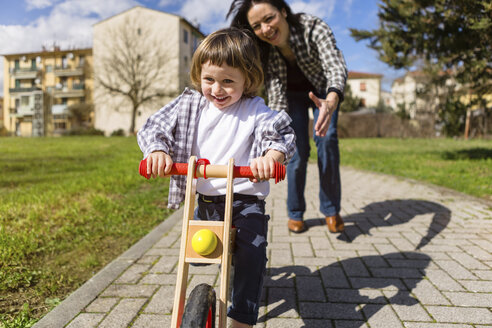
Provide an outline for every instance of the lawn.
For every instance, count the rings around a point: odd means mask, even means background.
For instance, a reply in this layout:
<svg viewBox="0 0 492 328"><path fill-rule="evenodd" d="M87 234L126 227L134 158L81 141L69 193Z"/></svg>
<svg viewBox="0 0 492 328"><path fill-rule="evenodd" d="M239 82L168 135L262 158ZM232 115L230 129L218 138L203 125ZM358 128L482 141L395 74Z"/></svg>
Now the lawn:
<svg viewBox="0 0 492 328"><path fill-rule="evenodd" d="M0 138L0 328L3 319L5 327L25 327L44 314L111 261L146 234L171 213L166 209L168 182L161 179L150 182L138 175L138 164L142 156L135 138L113 137L67 137L63 138Z"/></svg>
<svg viewBox="0 0 492 328"><path fill-rule="evenodd" d="M486 140L421 139L341 139L340 144L341 165L418 180L456 190L477 197L492 200L492 140Z"/></svg>
<svg viewBox="0 0 492 328"><path fill-rule="evenodd" d="M28 327L115 258L150 231L171 213L166 207L168 187L167 179L148 181L138 175L138 164L142 156L134 137L67 137L63 138L0 138L0 328ZM466 141L447 139L341 139L340 144L342 165L420 180L450 188L492 201L492 142L479 140ZM316 157L313 146L312 159Z"/></svg>

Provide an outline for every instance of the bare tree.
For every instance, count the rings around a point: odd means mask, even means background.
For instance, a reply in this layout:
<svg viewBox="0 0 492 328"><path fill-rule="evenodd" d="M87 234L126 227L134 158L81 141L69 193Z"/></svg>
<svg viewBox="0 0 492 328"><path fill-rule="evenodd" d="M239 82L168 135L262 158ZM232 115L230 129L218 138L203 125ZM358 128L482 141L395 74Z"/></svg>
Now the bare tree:
<svg viewBox="0 0 492 328"><path fill-rule="evenodd" d="M130 134L134 134L136 117L140 107L144 104L162 98L176 95L177 90L170 90L170 67L173 63L173 58L166 43L162 41L167 32L151 30L150 24L126 18L123 24L108 30L106 34L101 40L104 52L98 60L95 72L95 79L98 84L111 95L120 95L131 104L131 124L128 130Z"/></svg>

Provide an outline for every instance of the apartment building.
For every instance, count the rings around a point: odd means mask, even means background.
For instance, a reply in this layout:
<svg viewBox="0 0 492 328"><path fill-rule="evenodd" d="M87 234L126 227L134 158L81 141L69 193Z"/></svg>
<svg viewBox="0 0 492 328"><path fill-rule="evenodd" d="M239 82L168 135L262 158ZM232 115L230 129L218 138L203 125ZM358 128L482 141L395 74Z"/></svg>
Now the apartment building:
<svg viewBox="0 0 492 328"><path fill-rule="evenodd" d="M146 122L147 118L183 91L185 87L190 85L189 75L192 56L204 36L199 29L182 17L164 12L138 6L96 23L93 27L93 46L95 81L95 127L108 135L120 129L128 134L134 120L134 133ZM111 84L116 88L123 90L133 88L128 81L133 81L141 87L134 88L140 92L145 92L149 95L158 93L165 94L165 97L158 97L139 106L138 111L128 96L118 92L112 92L102 84ZM137 78L129 76L126 69L122 69L122 65L132 65L138 61L142 64L134 69L141 77ZM156 62L162 63L155 67ZM119 67L113 64L119 62ZM141 85L146 85L145 91ZM124 52L125 57L121 56ZM149 81L150 76L153 80Z"/></svg>
<svg viewBox="0 0 492 328"><path fill-rule="evenodd" d="M349 70L348 75L347 82L350 86L353 96L361 99L361 103L362 107L371 108L375 108L378 104L381 99L381 82L383 75L379 74L350 71Z"/></svg>
<svg viewBox="0 0 492 328"><path fill-rule="evenodd" d="M92 49L78 49L62 50L54 45L53 49L37 52L10 54L4 55L4 88L3 111L3 124L9 132L17 136L41 136L60 135L69 130L73 122L68 107L74 104L85 103L91 103L93 86L92 71Z"/></svg>

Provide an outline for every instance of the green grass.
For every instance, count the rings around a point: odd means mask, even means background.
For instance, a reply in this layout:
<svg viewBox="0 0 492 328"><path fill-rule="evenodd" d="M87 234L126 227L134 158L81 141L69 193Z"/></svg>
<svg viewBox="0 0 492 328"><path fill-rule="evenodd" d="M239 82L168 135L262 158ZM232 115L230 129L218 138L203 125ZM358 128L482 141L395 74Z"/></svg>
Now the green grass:
<svg viewBox="0 0 492 328"><path fill-rule="evenodd" d="M492 141L488 140L421 139L388 139L375 138L371 139L340 139L340 160L342 166L349 166L354 168L382 173L414 179L441 186L484 199L492 200ZM311 159L316 161L316 147L312 144L311 151Z"/></svg>
<svg viewBox="0 0 492 328"><path fill-rule="evenodd" d="M135 138L70 137L66 138L0 138L0 327L26 327L53 307L107 264L148 232L171 213L166 209L168 186L167 180L160 179L149 182L138 174L138 164L142 156Z"/></svg>
<svg viewBox="0 0 492 328"><path fill-rule="evenodd" d="M139 176L137 170L141 154L134 137L67 137L63 138L0 138L0 328L29 327L103 267L141 238L171 213L166 209L168 186L168 180L158 179L150 182ZM340 144L342 165L415 179L443 186L486 199L492 199L492 142L477 140L467 141L447 139L341 139ZM311 158L316 158L314 145Z"/></svg>

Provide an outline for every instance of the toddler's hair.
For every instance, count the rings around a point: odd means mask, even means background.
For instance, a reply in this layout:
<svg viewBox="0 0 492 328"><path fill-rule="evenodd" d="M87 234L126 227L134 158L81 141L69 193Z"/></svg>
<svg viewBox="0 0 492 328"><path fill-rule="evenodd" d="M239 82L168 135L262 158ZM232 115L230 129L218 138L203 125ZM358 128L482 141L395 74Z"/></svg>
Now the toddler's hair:
<svg viewBox="0 0 492 328"><path fill-rule="evenodd" d="M235 28L224 28L210 34L202 41L193 56L190 75L192 84L198 91L202 92L201 87L201 77L202 65L208 62L213 65L221 66L224 63L231 67L239 69L243 74L245 78L245 83L243 96L250 97L255 96L258 89L263 82L263 74L262 65L260 60L258 47L255 41L248 31Z"/></svg>

